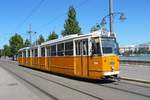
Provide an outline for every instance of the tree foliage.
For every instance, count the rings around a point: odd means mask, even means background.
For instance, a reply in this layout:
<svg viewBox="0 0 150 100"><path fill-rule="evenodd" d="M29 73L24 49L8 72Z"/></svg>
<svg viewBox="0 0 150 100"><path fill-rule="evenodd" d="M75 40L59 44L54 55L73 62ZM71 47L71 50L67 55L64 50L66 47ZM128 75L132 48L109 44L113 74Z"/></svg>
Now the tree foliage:
<svg viewBox="0 0 150 100"><path fill-rule="evenodd" d="M53 33L52 31L48 37L47 41L57 39L58 37L58 36L53 30Z"/></svg>
<svg viewBox="0 0 150 100"><path fill-rule="evenodd" d="M101 28L99 24L98 23L92 27L90 31L90 32L94 32L95 31L100 30L100 28Z"/></svg>
<svg viewBox="0 0 150 100"><path fill-rule="evenodd" d="M37 41L37 42L39 45L44 42L45 42L45 40L43 36L41 35L40 35Z"/></svg>
<svg viewBox="0 0 150 100"><path fill-rule="evenodd" d="M74 34L80 34L81 33L81 29L77 20L76 16L76 12L73 6L70 6L69 9L68 14L68 18L69 19L65 20L64 29L62 32L63 37L64 36Z"/></svg>
<svg viewBox="0 0 150 100"><path fill-rule="evenodd" d="M9 41L10 49L10 50L12 54L11 56L16 55L19 49L23 47L23 39L20 35L16 33L15 35L11 37Z"/></svg>
<svg viewBox="0 0 150 100"><path fill-rule="evenodd" d="M3 56L4 56L3 51L3 49L0 49L0 57Z"/></svg>
<svg viewBox="0 0 150 100"><path fill-rule="evenodd" d="M30 42L27 38L24 43L25 48L26 47L29 47L30 46Z"/></svg>
<svg viewBox="0 0 150 100"><path fill-rule="evenodd" d="M12 53L10 49L10 46L6 45L5 45L2 47L4 48L3 51L3 56L10 56L8 57L12 56Z"/></svg>

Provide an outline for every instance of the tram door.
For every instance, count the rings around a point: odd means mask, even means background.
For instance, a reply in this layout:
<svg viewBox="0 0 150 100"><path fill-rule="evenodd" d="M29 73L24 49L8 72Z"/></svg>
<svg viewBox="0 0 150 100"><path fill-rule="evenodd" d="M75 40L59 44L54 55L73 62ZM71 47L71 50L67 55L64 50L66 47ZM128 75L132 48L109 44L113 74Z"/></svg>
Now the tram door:
<svg viewBox="0 0 150 100"><path fill-rule="evenodd" d="M87 77L88 77L88 68L89 64L88 59L88 39L83 39L85 40L77 40L76 43L76 54L78 58L77 61L78 59L77 63L78 62L77 66L78 74L80 74L80 76Z"/></svg>

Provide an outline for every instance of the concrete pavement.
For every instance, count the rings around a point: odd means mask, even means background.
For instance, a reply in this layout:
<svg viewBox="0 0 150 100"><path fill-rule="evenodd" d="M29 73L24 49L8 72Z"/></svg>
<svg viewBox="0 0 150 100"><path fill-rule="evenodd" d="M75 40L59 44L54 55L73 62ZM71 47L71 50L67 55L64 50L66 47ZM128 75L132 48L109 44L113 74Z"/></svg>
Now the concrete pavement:
<svg viewBox="0 0 150 100"><path fill-rule="evenodd" d="M7 71L0 67L0 100L41 100L39 97L27 88L21 83L17 80L9 73Z"/></svg>
<svg viewBox="0 0 150 100"><path fill-rule="evenodd" d="M121 64L120 69L120 75L119 73L120 77L128 78L129 79L138 80L150 82L150 66L145 65L141 65L127 64Z"/></svg>

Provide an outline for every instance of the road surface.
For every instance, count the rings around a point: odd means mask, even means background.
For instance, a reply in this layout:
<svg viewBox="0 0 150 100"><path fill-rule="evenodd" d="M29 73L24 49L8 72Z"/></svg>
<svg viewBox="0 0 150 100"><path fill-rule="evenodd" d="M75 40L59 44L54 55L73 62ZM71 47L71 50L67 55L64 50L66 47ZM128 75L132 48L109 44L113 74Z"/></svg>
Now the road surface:
<svg viewBox="0 0 150 100"><path fill-rule="evenodd" d="M142 80L149 81L150 83L150 66L146 65L141 65L127 64L121 64L120 75L122 77L124 77L132 79Z"/></svg>
<svg viewBox="0 0 150 100"><path fill-rule="evenodd" d="M86 80L79 80L71 78L65 77L60 76L48 73L46 73L30 69L24 67L18 66L16 62L4 61L0 61L0 67L4 70L6 71L23 85L27 88L23 91L27 91L25 96L24 92L20 93L20 91L18 91L18 95L23 93L25 97L26 95L26 100L31 100L35 98L39 98L36 100L80 100L129 100L150 100L150 85L148 84L133 82L122 80L118 83L102 81L93 82ZM10 100L22 100L17 98L19 96L12 96L13 99L7 99ZM32 98L27 95L30 90L31 94L34 98ZM0 90L2 92L0 93L5 92L5 96L8 91L5 91L3 88L3 91ZM9 97L10 93L6 95Z"/></svg>

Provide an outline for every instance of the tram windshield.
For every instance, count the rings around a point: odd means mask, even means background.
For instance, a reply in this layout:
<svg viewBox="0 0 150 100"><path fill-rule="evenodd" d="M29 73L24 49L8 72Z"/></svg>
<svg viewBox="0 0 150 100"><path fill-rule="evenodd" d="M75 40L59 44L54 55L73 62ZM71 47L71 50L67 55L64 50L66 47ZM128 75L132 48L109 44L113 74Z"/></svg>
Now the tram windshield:
<svg viewBox="0 0 150 100"><path fill-rule="evenodd" d="M105 38L104 39L103 38L101 42L102 44L102 48L103 54L118 54L119 53L118 44L115 39Z"/></svg>

